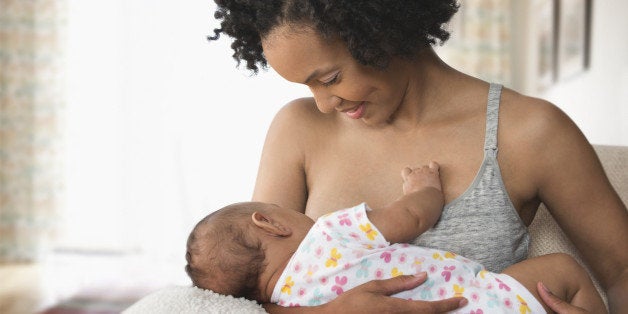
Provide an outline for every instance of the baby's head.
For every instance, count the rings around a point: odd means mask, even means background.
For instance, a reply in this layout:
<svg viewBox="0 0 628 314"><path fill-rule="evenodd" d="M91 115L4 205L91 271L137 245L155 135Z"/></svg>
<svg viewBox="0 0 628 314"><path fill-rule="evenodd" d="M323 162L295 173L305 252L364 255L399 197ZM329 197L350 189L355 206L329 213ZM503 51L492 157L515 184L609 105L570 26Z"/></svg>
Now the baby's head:
<svg viewBox="0 0 628 314"><path fill-rule="evenodd" d="M194 286L223 294L252 299L257 299L259 295L258 283L260 274L264 267L265 256L261 241L251 229L255 227L250 223L252 214L267 205L260 203L237 203L225 207L207 216L196 225L190 234L187 242L186 265L185 270L192 280Z"/></svg>

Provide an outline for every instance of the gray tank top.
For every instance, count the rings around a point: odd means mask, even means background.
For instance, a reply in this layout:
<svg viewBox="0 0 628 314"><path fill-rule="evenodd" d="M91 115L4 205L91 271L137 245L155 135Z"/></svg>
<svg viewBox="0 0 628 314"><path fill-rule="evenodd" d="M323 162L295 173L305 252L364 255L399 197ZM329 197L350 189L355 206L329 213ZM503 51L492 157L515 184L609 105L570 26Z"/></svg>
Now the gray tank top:
<svg viewBox="0 0 628 314"><path fill-rule="evenodd" d="M413 244L450 251L479 262L492 272L500 272L505 268L526 258L529 244L529 235L526 227L520 218L507 193L502 179L497 159L497 138L498 116L501 91L501 85L491 84L489 89L483 162L473 182L463 194L445 206L442 215L434 227L417 238Z"/></svg>

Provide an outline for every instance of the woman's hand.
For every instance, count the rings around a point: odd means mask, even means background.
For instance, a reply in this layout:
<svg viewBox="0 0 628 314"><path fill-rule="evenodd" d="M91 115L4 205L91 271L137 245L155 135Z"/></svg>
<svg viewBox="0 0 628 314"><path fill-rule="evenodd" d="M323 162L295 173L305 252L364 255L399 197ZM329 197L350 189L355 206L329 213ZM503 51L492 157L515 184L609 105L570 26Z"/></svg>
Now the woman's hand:
<svg viewBox="0 0 628 314"><path fill-rule="evenodd" d="M589 312L583 309L570 304L559 298L552 293L543 283L539 282L537 285L537 290L543 302L550 308L555 312L559 314L584 314Z"/></svg>
<svg viewBox="0 0 628 314"><path fill-rule="evenodd" d="M416 275L406 275L384 280L374 280L363 284L343 293L335 300L325 305L325 312L334 313L364 313L368 312L379 313L443 313L458 309L464 306L468 303L467 299L460 297L447 299L436 301L411 301L393 297L389 297L390 295L414 288L425 282L427 278L427 274L423 272Z"/></svg>
<svg viewBox="0 0 628 314"><path fill-rule="evenodd" d="M467 299L460 297L452 298L436 301L421 301L407 300L390 296L390 295L414 288L424 283L427 278L427 274L423 272L416 275L406 275L384 280L374 280L366 283L344 292L331 302L317 307L293 307L291 308L283 307L273 304L264 304L265 309L271 313L363 313L445 313L463 307L468 303Z"/></svg>

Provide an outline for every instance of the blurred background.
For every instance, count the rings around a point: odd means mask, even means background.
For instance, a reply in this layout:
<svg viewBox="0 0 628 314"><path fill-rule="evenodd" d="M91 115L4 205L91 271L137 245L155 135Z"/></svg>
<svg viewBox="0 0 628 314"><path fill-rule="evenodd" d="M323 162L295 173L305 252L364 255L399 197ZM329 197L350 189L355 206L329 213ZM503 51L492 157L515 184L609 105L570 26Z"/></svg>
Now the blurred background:
<svg viewBox="0 0 628 314"><path fill-rule="evenodd" d="M160 0L0 0L0 313L117 313L145 294L165 286L190 284L183 270L186 237L196 221L212 211L232 202L250 199L265 133L272 118L281 106L292 99L309 95L307 88L284 81L271 70L252 77L246 70L236 68L227 38L211 43L205 39L218 24L213 20L213 2L196 0L183 2ZM560 107L578 124L591 143L628 146L628 21L625 17L628 1L622 0L463 0L461 9L449 26L453 37L436 51L451 65L463 71L531 95L548 99Z"/></svg>

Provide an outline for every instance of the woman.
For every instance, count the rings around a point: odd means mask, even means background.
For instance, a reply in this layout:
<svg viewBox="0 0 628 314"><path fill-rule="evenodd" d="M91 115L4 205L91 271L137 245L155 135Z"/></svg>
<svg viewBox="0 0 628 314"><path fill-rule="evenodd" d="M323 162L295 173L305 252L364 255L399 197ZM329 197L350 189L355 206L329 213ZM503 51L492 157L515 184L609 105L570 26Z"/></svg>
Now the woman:
<svg viewBox="0 0 628 314"><path fill-rule="evenodd" d="M607 292L612 312L628 306L621 297L628 287L628 217L625 206L611 187L591 146L570 119L552 104L492 85L459 72L443 63L430 46L445 41L449 35L442 27L458 9L455 1L217 1L218 7L215 16L222 21L214 39L224 33L234 38L234 58L254 71L269 64L284 79L309 86L314 97L294 100L278 113L269 129L262 156L253 200L274 203L283 207L298 209L315 219L331 210L352 206L363 200L377 208L399 196L397 169L434 160L439 161L446 204L442 217L434 229L417 239L415 243L452 251L481 262L495 272L526 257L528 240L526 226L531 223L539 203L543 202L579 249ZM458 299L448 299L437 303L405 302L384 296L422 283L421 278L403 277L395 281L373 282L346 292L324 309L309 307L308 311L353 309L443 312L465 304ZM544 291L538 291L551 308L563 312L578 311ZM291 310L269 306L272 312Z"/></svg>

